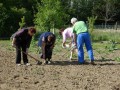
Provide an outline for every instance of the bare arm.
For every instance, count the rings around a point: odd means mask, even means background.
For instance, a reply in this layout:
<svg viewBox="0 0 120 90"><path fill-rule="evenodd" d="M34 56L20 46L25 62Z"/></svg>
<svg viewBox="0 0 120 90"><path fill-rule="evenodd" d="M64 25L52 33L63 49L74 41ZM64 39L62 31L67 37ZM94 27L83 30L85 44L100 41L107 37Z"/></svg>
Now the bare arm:
<svg viewBox="0 0 120 90"><path fill-rule="evenodd" d="M16 38L13 38L12 42L12 46L15 47L16 43Z"/></svg>
<svg viewBox="0 0 120 90"><path fill-rule="evenodd" d="M52 43L51 49L53 49L55 45L56 37L57 36L54 36L53 45Z"/></svg>
<svg viewBox="0 0 120 90"><path fill-rule="evenodd" d="M62 45L62 47L65 47L66 42L63 42Z"/></svg>
<svg viewBox="0 0 120 90"><path fill-rule="evenodd" d="M66 46L66 36L63 32L63 38L62 47L65 48Z"/></svg>
<svg viewBox="0 0 120 90"><path fill-rule="evenodd" d="M77 36L74 32L74 37L75 45L77 45Z"/></svg>

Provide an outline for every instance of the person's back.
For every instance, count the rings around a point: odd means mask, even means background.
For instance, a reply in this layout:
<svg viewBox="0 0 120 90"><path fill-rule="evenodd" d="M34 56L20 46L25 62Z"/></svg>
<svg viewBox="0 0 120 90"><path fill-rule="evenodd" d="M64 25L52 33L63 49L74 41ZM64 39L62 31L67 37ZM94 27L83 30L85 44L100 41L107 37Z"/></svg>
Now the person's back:
<svg viewBox="0 0 120 90"><path fill-rule="evenodd" d="M90 36L88 32L87 26L84 21L77 21L77 18L73 18L72 17L71 22L73 25L73 32L75 36L74 40L76 45L78 49L78 61L80 64L84 64L85 63L84 58L84 52L83 45L85 44L88 54L89 58L91 62L91 64L94 64L94 58L93 51L91 43Z"/></svg>
<svg viewBox="0 0 120 90"><path fill-rule="evenodd" d="M42 39L45 39L46 42L46 38L50 35L53 35L53 33L49 32L45 32L41 34L39 38L38 45L39 46L41 47L42 43Z"/></svg>
<svg viewBox="0 0 120 90"><path fill-rule="evenodd" d="M53 33L49 32L44 32L46 33L41 34L38 42L38 46L40 46L42 51L41 54L41 56L40 57L46 61L43 63L47 64L50 63L50 60L52 56L52 52L55 44L56 37Z"/></svg>
<svg viewBox="0 0 120 90"><path fill-rule="evenodd" d="M75 32L77 34L81 33L86 32L88 31L87 27L84 21L79 21L75 23L73 27L73 32Z"/></svg>
<svg viewBox="0 0 120 90"><path fill-rule="evenodd" d="M63 43L62 46L65 46L66 40L66 39L71 38L73 42L74 33L73 35L73 28L71 27L67 28L62 32L63 39Z"/></svg>
<svg viewBox="0 0 120 90"><path fill-rule="evenodd" d="M76 49L76 47L74 47L74 33L73 33L73 27L69 27L67 28L62 32L62 36L63 36L63 42L62 42L62 46L63 48L69 47L69 48L72 48L71 50L70 61L72 58L74 50ZM71 39L71 41L69 42L69 44L66 44L66 41L67 39ZM76 52L77 52L77 49ZM68 43L68 42L67 42ZM74 48L73 48L74 47Z"/></svg>
<svg viewBox="0 0 120 90"><path fill-rule="evenodd" d="M73 29L74 28L71 27L67 28L64 30L62 36L63 34L63 37L69 38L73 37Z"/></svg>
<svg viewBox="0 0 120 90"><path fill-rule="evenodd" d="M23 55L23 61L25 65L30 65L28 62L28 57L27 59L28 52L32 38L32 36L36 33L36 29L33 27L31 27L27 29L22 29L16 32L13 36L12 46L16 48L16 63L18 66L21 65L21 51Z"/></svg>

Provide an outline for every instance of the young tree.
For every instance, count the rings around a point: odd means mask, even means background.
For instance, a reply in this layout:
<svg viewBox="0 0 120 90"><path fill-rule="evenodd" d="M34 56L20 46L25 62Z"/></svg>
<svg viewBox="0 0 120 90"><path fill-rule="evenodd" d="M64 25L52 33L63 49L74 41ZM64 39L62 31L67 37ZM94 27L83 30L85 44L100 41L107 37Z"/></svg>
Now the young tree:
<svg viewBox="0 0 120 90"><path fill-rule="evenodd" d="M90 34L92 35L92 34L94 30L94 25L96 18L97 20L97 15L96 17L94 16L90 17L88 17L88 26Z"/></svg>
<svg viewBox="0 0 120 90"><path fill-rule="evenodd" d="M21 22L19 22L20 29L24 27L26 23L25 22L25 17L24 15L21 19Z"/></svg>

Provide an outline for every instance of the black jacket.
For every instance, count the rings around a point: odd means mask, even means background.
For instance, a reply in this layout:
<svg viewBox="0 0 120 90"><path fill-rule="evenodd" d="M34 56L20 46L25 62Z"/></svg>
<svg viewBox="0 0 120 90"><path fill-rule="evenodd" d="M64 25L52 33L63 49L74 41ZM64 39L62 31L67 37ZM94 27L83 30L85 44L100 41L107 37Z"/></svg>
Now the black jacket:
<svg viewBox="0 0 120 90"><path fill-rule="evenodd" d="M16 45L18 46L19 45L23 45L27 48L31 47L30 46L30 45L32 38L33 37L28 34L28 29L22 29L18 31L17 31L13 37L16 38Z"/></svg>

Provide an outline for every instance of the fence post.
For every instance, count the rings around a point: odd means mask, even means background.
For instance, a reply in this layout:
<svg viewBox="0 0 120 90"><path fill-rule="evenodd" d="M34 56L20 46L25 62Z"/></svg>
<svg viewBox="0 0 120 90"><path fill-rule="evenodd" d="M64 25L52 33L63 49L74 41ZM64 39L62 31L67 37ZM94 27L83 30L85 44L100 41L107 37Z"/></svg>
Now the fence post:
<svg viewBox="0 0 120 90"><path fill-rule="evenodd" d="M117 30L117 25L118 25L116 21L115 26L115 30Z"/></svg>

